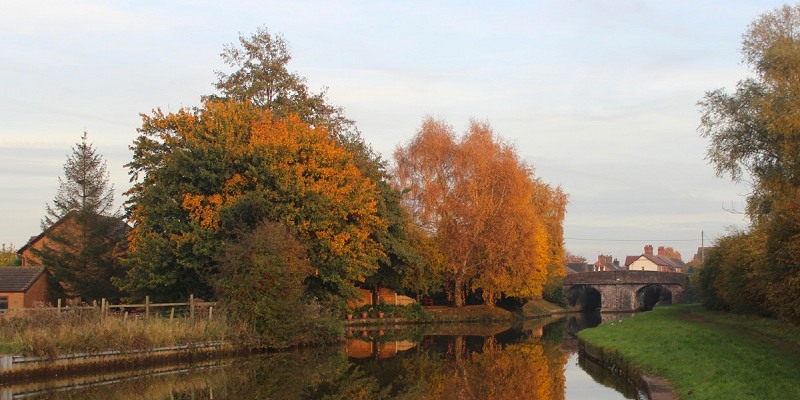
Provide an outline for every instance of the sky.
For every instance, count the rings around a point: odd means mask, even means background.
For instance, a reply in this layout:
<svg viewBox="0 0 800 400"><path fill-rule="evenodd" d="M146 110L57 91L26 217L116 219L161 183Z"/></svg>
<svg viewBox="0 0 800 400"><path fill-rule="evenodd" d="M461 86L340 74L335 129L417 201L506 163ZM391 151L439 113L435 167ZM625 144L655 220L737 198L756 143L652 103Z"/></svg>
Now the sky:
<svg viewBox="0 0 800 400"><path fill-rule="evenodd" d="M708 140L699 135L700 109L697 104L708 90L731 89L749 74L739 51L743 34L754 19L785 4L777 1L430 1L179 1L5 0L0 3L0 209L0 243L20 247L37 234L47 205L55 197L66 158L85 130L98 153L105 158L120 207L130 186L126 165L143 114L159 107L167 112L200 105L201 96L214 93L215 71L229 72L219 55L224 46L265 27L286 37L293 56L288 68L304 77L314 92L327 88L328 103L342 107L377 153L390 161L395 148L409 141L427 116L443 119L464 133L471 119L489 122L496 134L512 143L545 183L561 187L570 197L564 229L566 249L593 262L600 253L618 258L642 254L644 245L673 247L689 262L699 246L748 225L742 212L749 185L717 177L705 158Z"/></svg>

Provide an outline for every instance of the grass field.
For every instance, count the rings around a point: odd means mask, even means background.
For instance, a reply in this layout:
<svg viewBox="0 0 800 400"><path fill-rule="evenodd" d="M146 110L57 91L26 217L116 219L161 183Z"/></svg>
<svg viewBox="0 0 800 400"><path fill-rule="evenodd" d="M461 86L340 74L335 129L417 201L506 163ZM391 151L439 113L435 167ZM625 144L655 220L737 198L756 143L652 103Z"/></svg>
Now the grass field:
<svg viewBox="0 0 800 400"><path fill-rule="evenodd" d="M739 316L708 311L697 305L678 305L667 307L657 307L652 312L640 313L631 318L582 331L579 335L581 339L592 345L617 352L627 361L649 373L663 377L670 381L682 399L800 399L800 327L769 319Z"/></svg>

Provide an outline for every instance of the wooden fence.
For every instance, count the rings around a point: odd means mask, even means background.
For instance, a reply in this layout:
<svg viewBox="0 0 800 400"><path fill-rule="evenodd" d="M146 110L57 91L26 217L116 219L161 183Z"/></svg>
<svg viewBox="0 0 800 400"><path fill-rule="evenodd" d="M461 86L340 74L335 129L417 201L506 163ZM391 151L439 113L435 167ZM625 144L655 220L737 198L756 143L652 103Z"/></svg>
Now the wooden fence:
<svg viewBox="0 0 800 400"><path fill-rule="evenodd" d="M187 302L159 303L152 303L149 296L145 296L145 302L141 304L113 304L105 299L90 305L67 305L59 298L55 307L20 308L16 309L0 310L0 315L12 316L21 313L49 312L60 313L85 311L92 312L97 312L104 317L112 316L137 319L155 317L169 318L171 320L175 318L187 318L191 319L202 318L213 318L216 303L199 300L190 295Z"/></svg>

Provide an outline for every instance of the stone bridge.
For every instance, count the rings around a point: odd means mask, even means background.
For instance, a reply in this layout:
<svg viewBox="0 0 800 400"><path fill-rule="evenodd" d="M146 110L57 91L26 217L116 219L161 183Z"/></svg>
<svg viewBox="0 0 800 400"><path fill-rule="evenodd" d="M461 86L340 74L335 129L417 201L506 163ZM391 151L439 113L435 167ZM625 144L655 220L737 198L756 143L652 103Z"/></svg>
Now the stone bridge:
<svg viewBox="0 0 800 400"><path fill-rule="evenodd" d="M646 311L652 309L655 304L670 304L680 302L689 286L689 278L687 274L672 272L642 271L602 271L600 272L586 272L571 274L565 277L563 283L568 293L569 304L582 310L619 311Z"/></svg>

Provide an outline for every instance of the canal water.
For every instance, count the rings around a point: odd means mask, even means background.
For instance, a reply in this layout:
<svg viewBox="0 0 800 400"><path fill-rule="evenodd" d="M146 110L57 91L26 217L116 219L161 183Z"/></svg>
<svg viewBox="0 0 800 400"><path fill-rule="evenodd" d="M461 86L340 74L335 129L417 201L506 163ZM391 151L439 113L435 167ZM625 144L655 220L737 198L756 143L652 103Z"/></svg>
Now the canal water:
<svg viewBox="0 0 800 400"><path fill-rule="evenodd" d="M621 317L617 314L597 316L570 316L557 319L529 321L520 326L467 324L461 325L417 326L377 330L349 329L346 344L209 362L190 366L178 366L77 377L58 377L46 382L36 382L0 387L0 400L23 398L64 399L546 399L645 399L644 395L624 381L578 355L577 342L572 334L583 328L596 325L604 319Z"/></svg>

